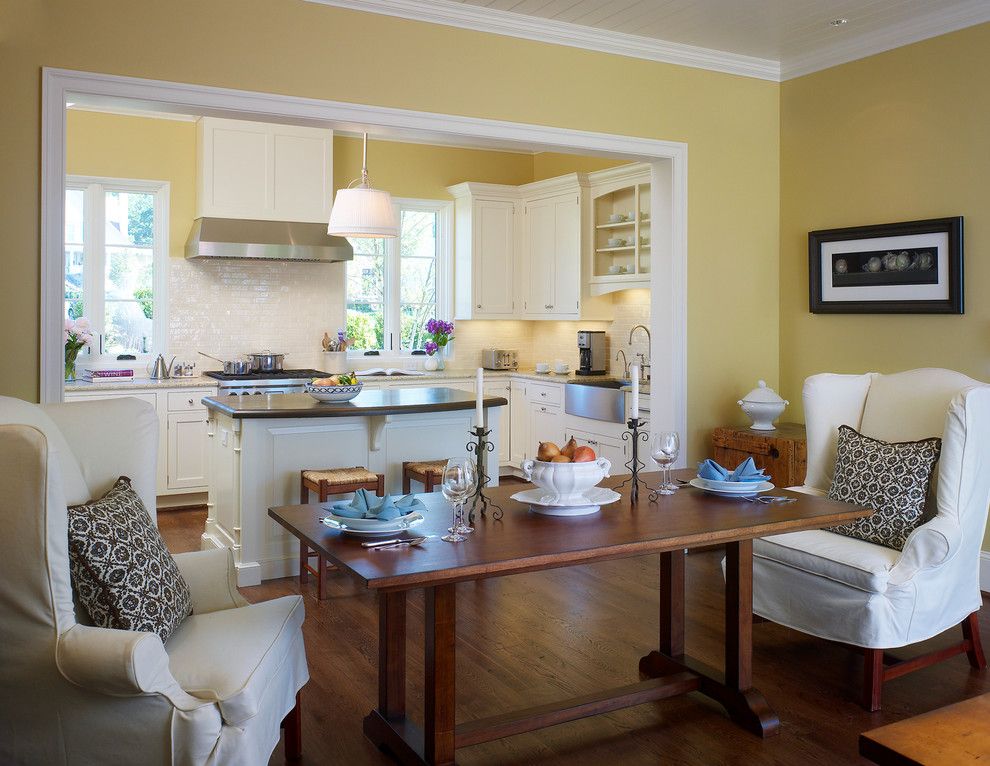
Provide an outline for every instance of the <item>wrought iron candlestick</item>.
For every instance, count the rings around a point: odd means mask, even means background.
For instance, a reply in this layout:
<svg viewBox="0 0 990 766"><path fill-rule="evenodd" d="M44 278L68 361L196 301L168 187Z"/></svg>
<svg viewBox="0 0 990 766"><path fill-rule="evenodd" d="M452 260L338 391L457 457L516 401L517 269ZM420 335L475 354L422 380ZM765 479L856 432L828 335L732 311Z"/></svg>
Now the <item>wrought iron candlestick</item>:
<svg viewBox="0 0 990 766"><path fill-rule="evenodd" d="M630 418L627 422L628 430L622 433L622 440L631 441L632 453L631 460L624 464L630 473L630 478L622 482L616 489L620 489L631 481L631 489L630 498L632 503L638 503L639 484L643 484L643 488L650 489L645 480L639 478L639 472L641 468L645 468L645 463L639 459L639 441L649 442L649 434L644 430L647 425L646 421L642 421L638 418Z"/></svg>
<svg viewBox="0 0 990 766"><path fill-rule="evenodd" d="M498 520L502 518L503 512L501 508L483 492L490 480L486 467L487 459L487 453L494 451L496 445L487 438L491 431L481 426L475 426L472 430L475 440L468 443L466 447L469 452L474 452L476 456L476 467L477 481L476 488L470 500L470 508L468 518L468 523L473 523L475 518L475 510L479 509L483 517L490 506L493 519Z"/></svg>

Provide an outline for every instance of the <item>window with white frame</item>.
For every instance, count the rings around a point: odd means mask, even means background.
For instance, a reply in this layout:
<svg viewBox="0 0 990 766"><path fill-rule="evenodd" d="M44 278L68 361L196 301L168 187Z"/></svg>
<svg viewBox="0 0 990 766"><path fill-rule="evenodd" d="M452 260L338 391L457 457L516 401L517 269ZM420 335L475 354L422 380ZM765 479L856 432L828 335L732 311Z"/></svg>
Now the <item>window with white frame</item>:
<svg viewBox="0 0 990 766"><path fill-rule="evenodd" d="M399 220L399 236L395 238L354 238L349 240L354 248L354 259L347 263L346 293L347 335L355 340L355 351L375 350L385 354L406 354L422 349L427 340L426 323L433 318L450 318L450 291L448 283L451 272L451 204L445 202L426 200L394 200Z"/></svg>
<svg viewBox="0 0 990 766"><path fill-rule="evenodd" d="M165 351L167 283L168 182L68 176L65 193L65 313L68 318L88 317L98 340L92 349L92 354L110 360L122 354L145 355Z"/></svg>

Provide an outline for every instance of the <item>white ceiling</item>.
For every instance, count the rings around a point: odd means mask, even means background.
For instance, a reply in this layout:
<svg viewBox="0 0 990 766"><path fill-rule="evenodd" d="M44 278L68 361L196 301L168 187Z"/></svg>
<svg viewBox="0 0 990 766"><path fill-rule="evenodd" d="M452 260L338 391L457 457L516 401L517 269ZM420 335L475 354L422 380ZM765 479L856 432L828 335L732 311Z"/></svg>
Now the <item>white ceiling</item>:
<svg viewBox="0 0 990 766"><path fill-rule="evenodd" d="M771 79L785 79L990 20L990 0L310 0L319 3L510 35ZM849 23L836 27L829 24L831 19L847 18Z"/></svg>

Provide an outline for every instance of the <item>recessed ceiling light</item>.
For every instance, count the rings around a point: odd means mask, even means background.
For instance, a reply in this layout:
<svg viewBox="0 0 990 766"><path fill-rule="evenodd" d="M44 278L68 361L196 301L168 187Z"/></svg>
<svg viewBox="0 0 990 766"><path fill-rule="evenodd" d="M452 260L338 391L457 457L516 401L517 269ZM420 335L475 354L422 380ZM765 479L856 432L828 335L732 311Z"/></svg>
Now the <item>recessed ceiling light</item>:
<svg viewBox="0 0 990 766"><path fill-rule="evenodd" d="M849 19L845 18L837 18L829 21L829 25L833 27L840 27L845 25L849 23Z"/></svg>

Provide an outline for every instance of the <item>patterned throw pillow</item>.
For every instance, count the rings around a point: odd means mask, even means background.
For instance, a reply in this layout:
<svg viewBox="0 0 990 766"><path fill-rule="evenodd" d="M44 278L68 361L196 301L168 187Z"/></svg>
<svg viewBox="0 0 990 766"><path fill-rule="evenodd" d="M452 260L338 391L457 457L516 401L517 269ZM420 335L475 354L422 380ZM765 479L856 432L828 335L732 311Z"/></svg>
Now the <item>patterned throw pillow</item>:
<svg viewBox="0 0 990 766"><path fill-rule="evenodd" d="M941 439L936 437L913 442L889 443L864 436L849 426L843 425L838 428L838 445L834 476L828 494L828 498L876 509L873 515L827 530L901 551L909 535L922 520L932 472L940 454Z"/></svg>
<svg viewBox="0 0 990 766"><path fill-rule="evenodd" d="M132 488L130 479L122 476L103 498L83 505L68 507L68 529L71 579L73 589L95 624L100 627L157 633L164 642L192 610L191 595L188 586L138 495Z"/></svg>

